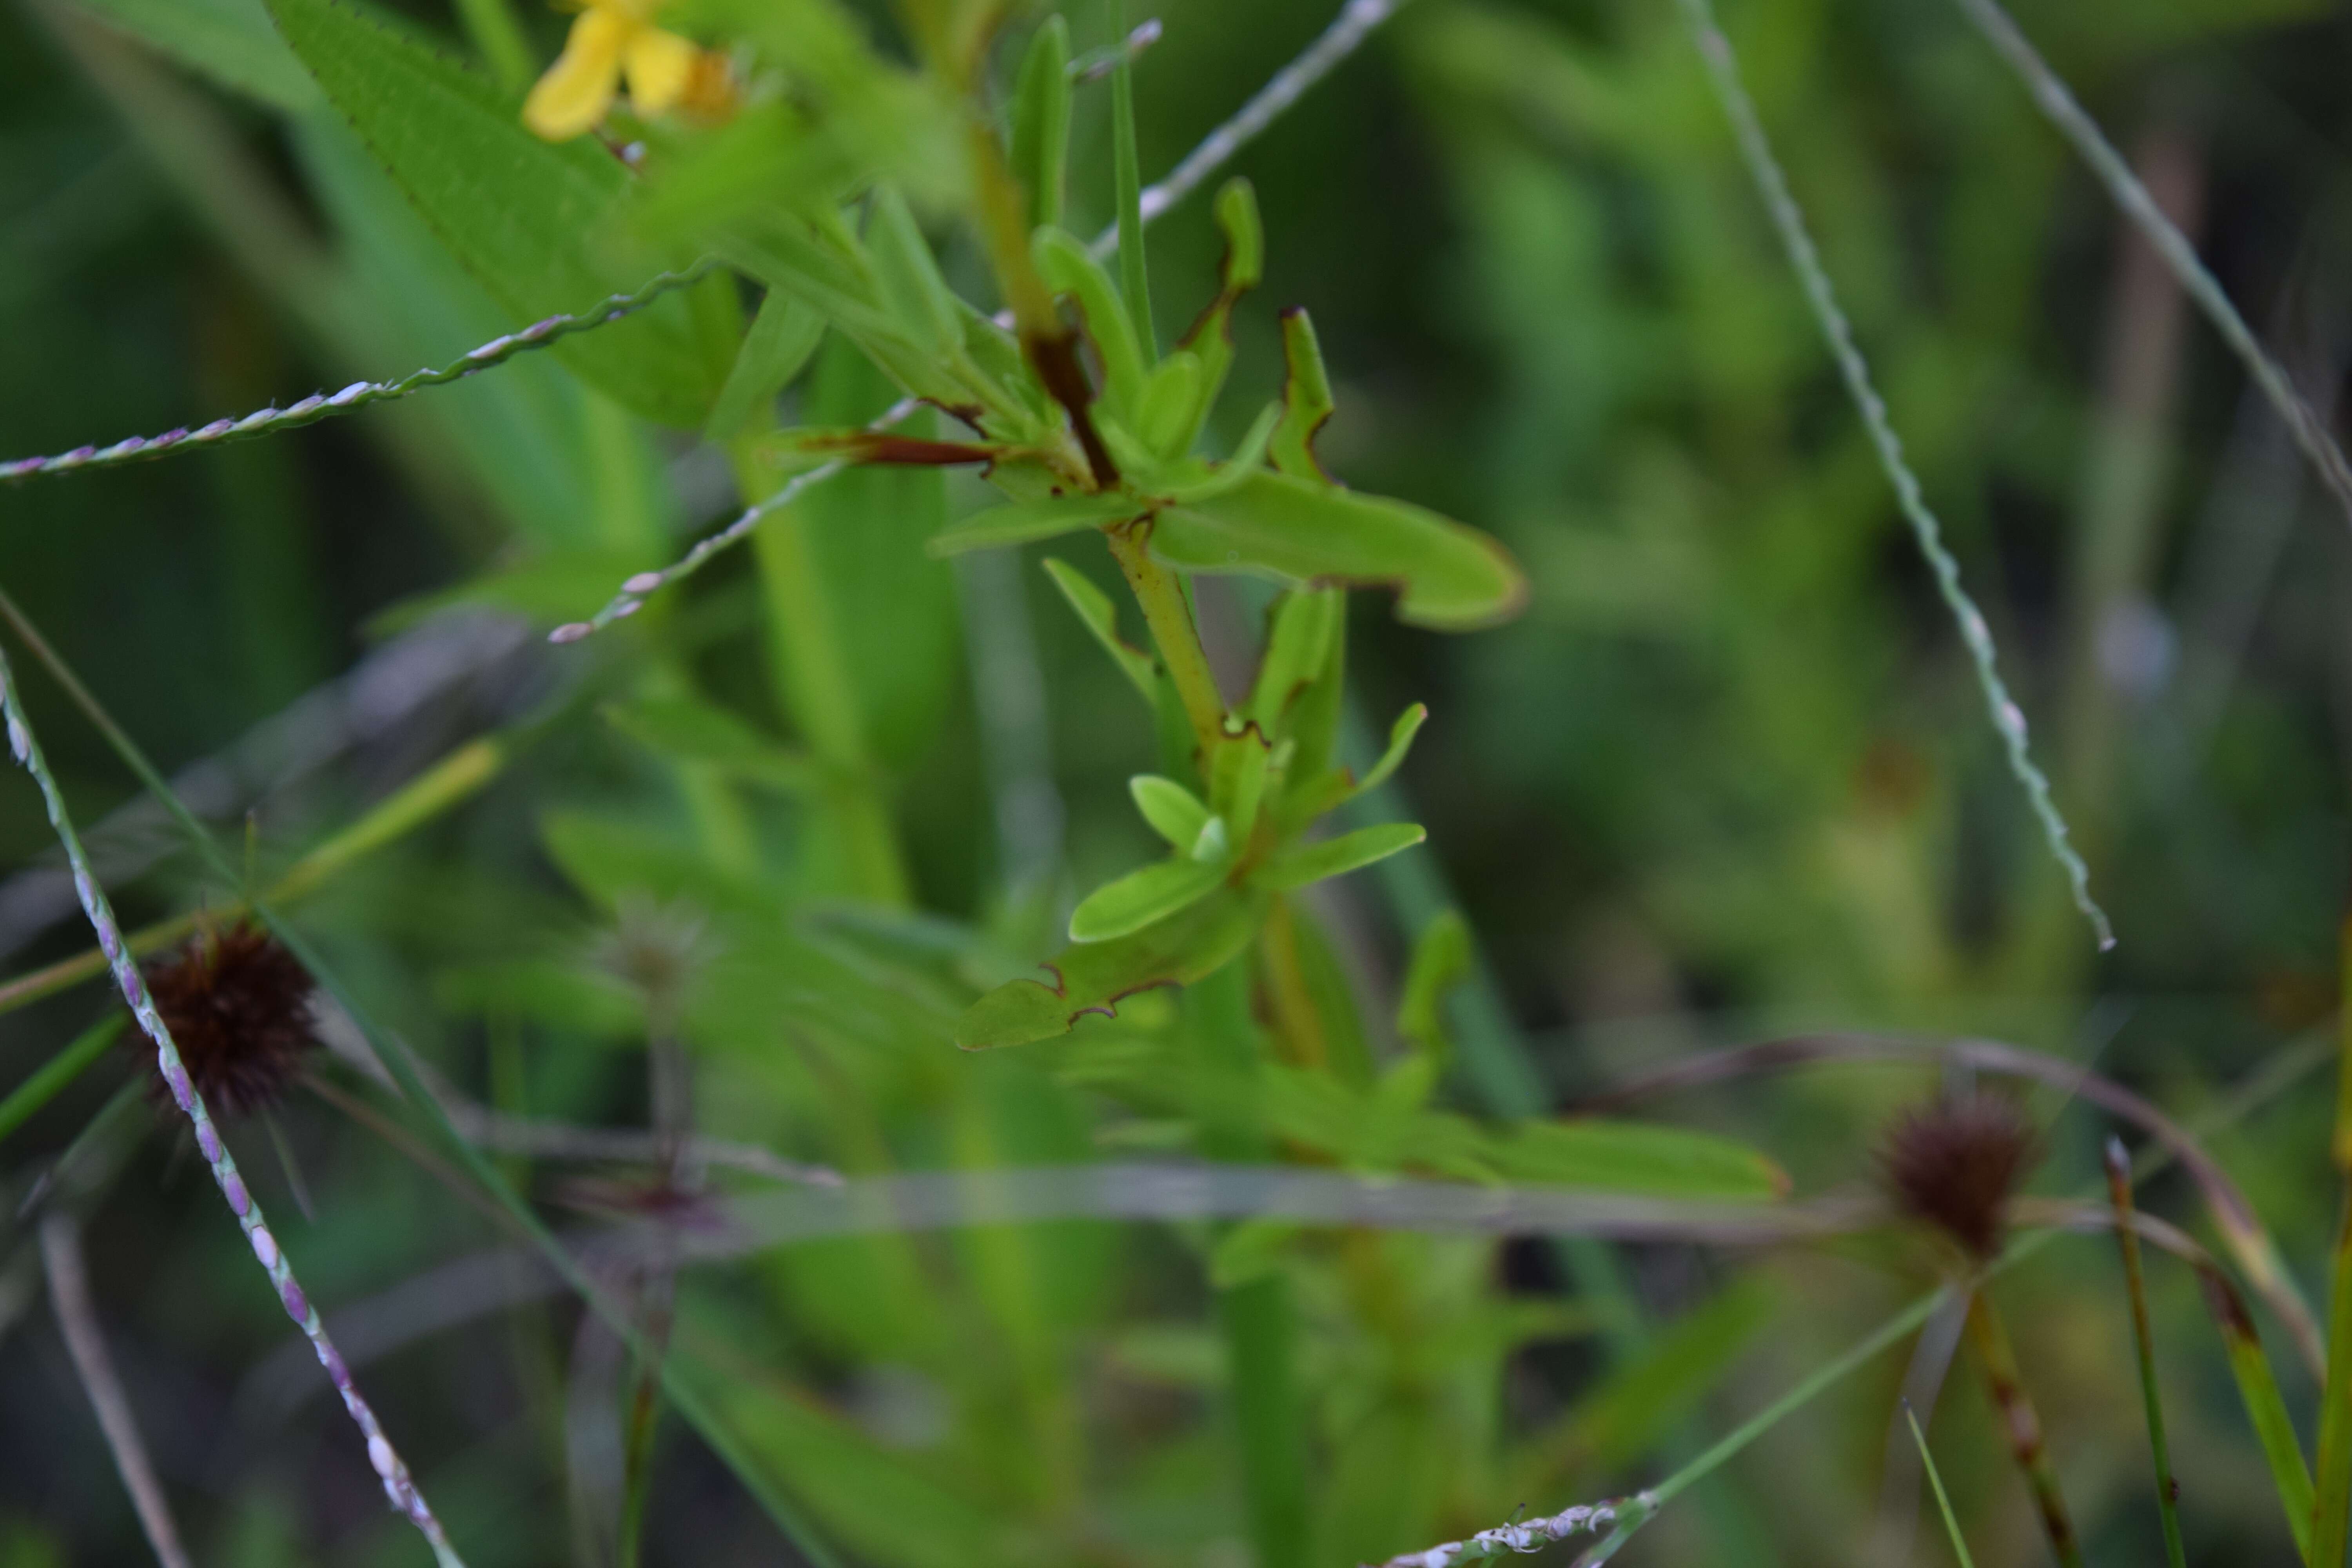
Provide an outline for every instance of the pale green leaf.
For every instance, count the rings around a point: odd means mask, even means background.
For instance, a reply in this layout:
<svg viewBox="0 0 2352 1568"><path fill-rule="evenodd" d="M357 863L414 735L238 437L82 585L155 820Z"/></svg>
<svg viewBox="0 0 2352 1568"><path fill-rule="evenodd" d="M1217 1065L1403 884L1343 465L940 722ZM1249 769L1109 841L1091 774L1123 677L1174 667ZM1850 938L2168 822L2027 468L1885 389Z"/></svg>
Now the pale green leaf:
<svg viewBox="0 0 2352 1568"><path fill-rule="evenodd" d="M1525 600L1526 583L1517 564L1495 540L1421 507L1326 486L1287 475L1258 471L1222 496L1160 511L1150 535L1151 551L1171 564L1201 571L1252 573L1294 585L1391 586L1399 592L1398 617L1436 630L1468 630L1495 624L1514 615Z"/></svg>
<svg viewBox="0 0 2352 1568"><path fill-rule="evenodd" d="M1205 862L1186 857L1158 862L1101 887L1079 903L1069 921L1069 939L1077 943L1098 942L1127 936L1171 916L1206 897L1224 880L1225 868L1221 862Z"/></svg>
<svg viewBox="0 0 2352 1568"><path fill-rule="evenodd" d="M1786 1194L1790 1180L1776 1163L1745 1145L1709 1134L1674 1127L1613 1120L1580 1119L1573 1121L1524 1123L1494 1139L1486 1157L1506 1179L1597 1187L1694 1199L1775 1199Z"/></svg>
<svg viewBox="0 0 2352 1568"><path fill-rule="evenodd" d="M1059 559L1048 558L1042 563L1065 599L1095 639L1149 704L1157 701L1156 666L1151 657L1126 642L1118 633L1115 609L1109 597L1082 574Z"/></svg>
<svg viewBox="0 0 2352 1568"><path fill-rule="evenodd" d="M1222 968L1244 950L1257 930L1264 903L1231 888L1220 888L1180 913L1118 940L1072 946L1045 966L1052 984L1020 978L997 987L974 1002L956 1026L955 1042L966 1050L1016 1046L1064 1035L1087 1012L1114 1016L1121 999L1160 986L1192 984Z"/></svg>
<svg viewBox="0 0 2352 1568"><path fill-rule="evenodd" d="M1011 154L1013 172L1023 184L1028 203L1028 228L1061 225L1073 98L1068 73L1070 46L1066 19L1057 14L1049 16L1034 34L1023 60L1014 92Z"/></svg>
<svg viewBox="0 0 2352 1568"><path fill-rule="evenodd" d="M1129 780L1129 791L1140 813L1150 826L1173 847L1190 853L1212 817L1208 806L1182 784L1163 776L1139 773Z"/></svg>
<svg viewBox="0 0 2352 1568"><path fill-rule="evenodd" d="M1277 471L1301 479L1324 481L1327 478L1313 452L1313 439L1333 412L1334 402L1315 329L1305 309L1293 309L1283 313L1282 323L1287 372L1280 425L1274 433L1269 447L1269 458Z"/></svg>
<svg viewBox="0 0 2352 1568"><path fill-rule="evenodd" d="M931 539L928 549L934 556L950 556L972 550L1022 544L1130 518L1136 514L1137 503L1132 499L1112 493L1017 501L985 509L950 526Z"/></svg>
<svg viewBox="0 0 2352 1568"><path fill-rule="evenodd" d="M702 430L705 440L722 442L740 433L805 366L816 349L825 327L824 317L800 299L782 289L772 289L764 299Z"/></svg>
<svg viewBox="0 0 2352 1568"><path fill-rule="evenodd" d="M1276 889L1291 889L1356 870L1424 841L1427 833L1419 825L1385 823L1289 849L1260 868L1253 879L1259 885Z"/></svg>
<svg viewBox="0 0 2352 1568"><path fill-rule="evenodd" d="M1036 268L1055 292L1074 296L1104 369L1106 400L1114 414L1125 414L1137 407L1146 373L1143 351L1114 282L1080 240L1057 227L1038 229L1033 245Z"/></svg>

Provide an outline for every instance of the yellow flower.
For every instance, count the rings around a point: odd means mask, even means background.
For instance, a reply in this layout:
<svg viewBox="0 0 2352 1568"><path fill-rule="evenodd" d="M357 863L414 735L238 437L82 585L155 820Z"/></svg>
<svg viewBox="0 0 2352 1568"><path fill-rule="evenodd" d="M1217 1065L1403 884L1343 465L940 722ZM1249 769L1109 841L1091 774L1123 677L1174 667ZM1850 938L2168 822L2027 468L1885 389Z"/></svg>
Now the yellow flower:
<svg viewBox="0 0 2352 1568"><path fill-rule="evenodd" d="M610 109L625 72L633 106L639 114L653 116L680 105L709 114L730 102L723 62L686 38L654 26L649 16L658 0L591 0L572 26L562 54L537 83L524 104L523 118L530 129L547 141L564 141L593 129Z"/></svg>

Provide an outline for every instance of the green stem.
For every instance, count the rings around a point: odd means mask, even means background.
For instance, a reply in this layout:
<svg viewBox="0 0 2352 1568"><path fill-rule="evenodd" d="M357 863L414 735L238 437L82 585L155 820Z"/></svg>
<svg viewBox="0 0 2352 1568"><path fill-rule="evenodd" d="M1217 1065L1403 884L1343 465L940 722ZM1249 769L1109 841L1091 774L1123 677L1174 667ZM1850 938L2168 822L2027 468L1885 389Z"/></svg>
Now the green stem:
<svg viewBox="0 0 2352 1568"><path fill-rule="evenodd" d="M2109 1138L2105 1152L2106 1170L2133 1319L2147 1430L2155 1471L2159 1515L2169 1568L2184 1568L2185 1558L2177 1510L2178 1483L2170 1466L2154 1355L2152 1333L2138 1236L2135 1228L2129 1159L2119 1140Z"/></svg>
<svg viewBox="0 0 2352 1568"><path fill-rule="evenodd" d="M1170 569L1150 557L1145 533L1126 528L1105 531L1111 551L1138 601L1193 731L1204 778L1222 732L1225 708L1181 582Z"/></svg>
<svg viewBox="0 0 2352 1568"><path fill-rule="evenodd" d="M835 619L835 607L822 578L808 517L796 507L785 506L772 513L753 540L766 612L766 626L781 705L828 773L824 795L829 816L839 835L850 886L859 896L878 903L904 908L911 900L896 830L875 781L875 771L856 703L855 685ZM757 455L758 425L731 448L740 487L749 500L772 490Z"/></svg>
<svg viewBox="0 0 2352 1568"><path fill-rule="evenodd" d="M120 1033L125 1016L110 1011L45 1063L0 1101L0 1141L4 1139L48 1103L101 1056Z"/></svg>
<svg viewBox="0 0 2352 1568"><path fill-rule="evenodd" d="M1297 1331L1288 1279L1277 1271L1217 1291L1216 1316L1224 1351L1244 1494L1258 1568L1300 1568L1308 1559L1309 1517L1304 1415L1295 1374ZM1193 1048L1206 1075L1230 1088L1216 1102L1236 1109L1255 1103L1242 1089L1256 1071L1255 1027L1250 1016L1246 965L1234 963L1185 990L1182 1004ZM1202 1151L1213 1159L1253 1162L1267 1157L1265 1131L1243 1111L1213 1119L1202 1129Z"/></svg>
<svg viewBox="0 0 2352 1568"><path fill-rule="evenodd" d="M2045 1446L2039 1416L2023 1384L2006 1330L1988 1293L1980 1288L1970 1306L1967 1326L1988 1380L1989 1391L2002 1417L2012 1453L2028 1479L2054 1554L2064 1568L2083 1568L2076 1536Z"/></svg>
<svg viewBox="0 0 2352 1568"><path fill-rule="evenodd" d="M2327 1368L2319 1422L2309 1561L2315 1564L2342 1564L2347 1546L2347 1514L2352 1512L2352 1007L2345 1008L2341 1021L2339 1089L2331 1152L2344 1194L2333 1255L2328 1317ZM2352 975L2352 917L2347 917L2341 939L2345 973Z"/></svg>

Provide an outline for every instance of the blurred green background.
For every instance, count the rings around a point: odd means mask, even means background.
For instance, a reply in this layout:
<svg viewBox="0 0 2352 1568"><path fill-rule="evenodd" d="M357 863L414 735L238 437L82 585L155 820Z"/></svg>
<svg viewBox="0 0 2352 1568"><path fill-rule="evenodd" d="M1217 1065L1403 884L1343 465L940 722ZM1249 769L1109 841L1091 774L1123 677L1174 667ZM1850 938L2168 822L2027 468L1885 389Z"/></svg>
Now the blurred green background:
<svg viewBox="0 0 2352 1568"><path fill-rule="evenodd" d="M2090 1060L2187 1120L2332 1014L2347 844L2341 783L2352 735L2344 524L2238 368L1956 11L1889 0L1738 0L1726 8L1752 88L2077 835L2120 945L2096 953L2007 771L1948 616L1846 402L1666 0L1417 0L1239 159L1268 216L1269 269L1236 325L1253 397L1281 375L1273 304L1311 307L1339 395L1319 450L1349 483L1439 508L1501 537L1535 583L1515 624L1464 639L1398 627L1368 594L1350 623L1365 710L1427 701L1433 716L1402 778L1431 836L1409 868L1338 884L1318 908L1367 1012L1391 1011L1409 934L1442 875L1548 1091L1564 1102L1707 1046L1823 1028L1988 1036ZM676 944L679 900L707 917L726 971L696 1024L700 1119L711 1131L855 1171L1086 1158L1152 1146L1090 1089L1084 1046L958 1057L951 1005L859 989L855 931L829 946L788 928L829 853L789 802L670 765L608 714L690 689L781 735L746 552L632 624L572 650L538 636L729 513L725 464L586 391L547 355L309 431L171 461L0 489L0 582L192 799L284 865L462 741L513 736L511 762L478 795L303 905L344 982L476 1099L582 1124L639 1124L646 1022L626 986L583 981L601 953ZM252 26L233 0L11 0L0 8L0 456L61 452L436 363L516 325L440 247L297 74L223 81L134 40L158 5L189 27ZM1180 1227L1072 1226L825 1244L695 1277L681 1337L732 1372L755 1444L862 1563L1245 1563L1197 1239ZM1319 1568L1406 1551L1656 1475L1864 1331L1927 1277L1881 1239L1757 1258L1663 1246L1608 1249L1580 1289L1540 1247L1391 1237L1376 1262L1296 1264L1308 1327ZM951 510L977 503L965 480L858 475L814 505L831 571L886 611L849 630L919 905L1018 960L1038 952L1052 909L1150 852L1122 787L1153 763L1152 731L1025 553L957 569L887 552L910 487L949 484ZM2017 11L2328 415L2352 353L2352 18L2322 0L2033 0ZM381 1510L355 1437L270 1356L286 1338L184 1138L160 1120L120 1123L86 1247L101 1319L200 1563L422 1562L422 1548ZM372 1358L362 1377L477 1564L604 1561L620 1356L559 1300L484 1313ZM1941 1563L1948 1550L1926 1515L1915 1542L1889 1539L1881 1500L1900 1357L1879 1363L1763 1443L1627 1550L1635 1563ZM233 1137L317 1300L371 1300L500 1233L395 1145L307 1094ZM2005 1285L2011 1319L2095 1563L2156 1560L2127 1322L2111 1247L2077 1237ZM0 1215L0 1565L138 1561L142 1547L50 1321L28 1228ZM2288 1563L2293 1551L2186 1274L2153 1268L2191 1561ZM1142 166L1167 168L1330 20L1322 0L1178 0L1138 68ZM1801 1194L1866 1182L1872 1138L1933 1074L1824 1069L1643 1107L1750 1141L1789 1169ZM26 676L33 714L129 921L234 891L208 879L54 683ZM2324 1076L2304 1078L2215 1134L2214 1146L2318 1297L2334 1205ZM674 1421L663 1426L646 1562L792 1562L759 1510ZM2044 1559L1972 1378L1955 1374L1931 1430L1979 1563ZM20 971L87 945L30 787L0 787L0 939ZM126 1052L0 1144L11 1209L133 1068ZM1203 198L1151 234L1162 335L1210 292L1219 245ZM108 1005L93 987L0 1017L0 1088L13 1086ZM1081 89L1074 226L1108 218L1107 90ZM2044 1190L2094 1175L2105 1126L2053 1093ZM1255 601L1225 586L1201 595L1212 654L1245 671ZM835 405L879 409L887 393L838 353L814 373ZM719 835L772 877L747 891L677 845ZM558 1214L596 1208L575 1176L513 1169ZM459 20L428 0L400 8L462 53ZM2272 1340L2292 1404L2307 1421L2314 1394ZM2146 1195L2186 1224L2194 1205L2171 1178ZM565 18L523 16L543 60ZM1080 44L1108 36L1103 15L1071 16Z"/></svg>

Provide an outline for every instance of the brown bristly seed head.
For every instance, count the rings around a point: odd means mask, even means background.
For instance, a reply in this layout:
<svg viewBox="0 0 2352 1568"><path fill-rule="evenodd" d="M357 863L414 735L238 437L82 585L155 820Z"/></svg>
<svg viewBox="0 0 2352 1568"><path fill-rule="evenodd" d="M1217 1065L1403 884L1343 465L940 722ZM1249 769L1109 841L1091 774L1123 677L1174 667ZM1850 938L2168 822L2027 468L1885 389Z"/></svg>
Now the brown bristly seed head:
<svg viewBox="0 0 2352 1568"><path fill-rule="evenodd" d="M215 1113L247 1113L278 1100L306 1053L320 1045L310 1005L314 984L299 961L263 928L243 921L205 930L177 949L143 965L145 979L195 1088ZM134 1031L133 1048L149 1051L149 1042ZM159 1074L152 1087L160 1094L164 1088Z"/></svg>
<svg viewBox="0 0 2352 1568"><path fill-rule="evenodd" d="M1988 1261L2000 1250L2010 1197L2037 1159L2039 1139L2021 1108L2008 1097L1982 1092L1936 1100L1906 1111L1890 1126L1877 1152L1881 1173L1895 1203L1904 1212L1939 1229L1972 1258Z"/></svg>

